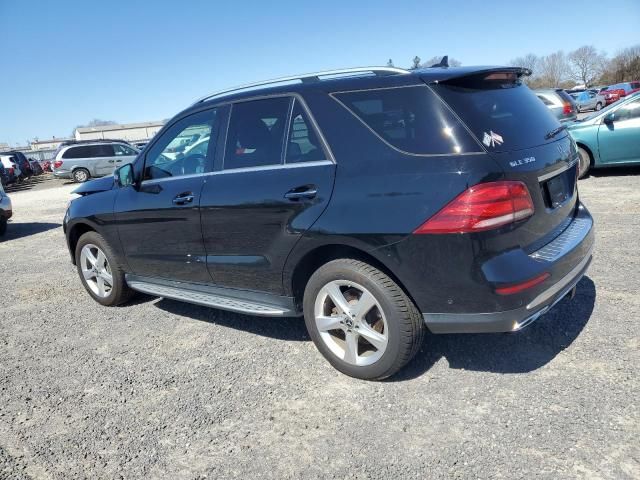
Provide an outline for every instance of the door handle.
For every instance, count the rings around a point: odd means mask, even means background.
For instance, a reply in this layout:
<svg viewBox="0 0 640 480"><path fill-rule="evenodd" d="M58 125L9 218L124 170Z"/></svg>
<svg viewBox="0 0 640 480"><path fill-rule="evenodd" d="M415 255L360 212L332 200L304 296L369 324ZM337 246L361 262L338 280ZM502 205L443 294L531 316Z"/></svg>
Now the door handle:
<svg viewBox="0 0 640 480"><path fill-rule="evenodd" d="M283 196L289 200L310 199L314 198L317 194L317 188L313 185L307 185L292 189Z"/></svg>
<svg viewBox="0 0 640 480"><path fill-rule="evenodd" d="M194 199L194 195L190 192L186 192L188 193L183 193L176 196L172 201L175 205L184 205L190 203L192 203Z"/></svg>
<svg viewBox="0 0 640 480"><path fill-rule="evenodd" d="M116 163L118 163L122 162L122 160L116 160Z"/></svg>
<svg viewBox="0 0 640 480"><path fill-rule="evenodd" d="M114 163L114 160L108 160L108 163Z"/></svg>

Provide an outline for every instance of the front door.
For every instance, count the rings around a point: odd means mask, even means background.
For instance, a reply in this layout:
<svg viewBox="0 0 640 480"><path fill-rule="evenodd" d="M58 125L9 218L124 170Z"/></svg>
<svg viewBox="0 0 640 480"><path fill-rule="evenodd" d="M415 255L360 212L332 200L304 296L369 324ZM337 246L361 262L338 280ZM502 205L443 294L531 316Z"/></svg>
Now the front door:
<svg viewBox="0 0 640 480"><path fill-rule="evenodd" d="M116 200L115 211L122 246L132 272L137 275L195 282L210 283L201 229L199 205L206 172L212 169L212 153L216 142L208 142L195 153L188 153L188 147L218 131L217 109L209 109L181 118L165 129L149 147L138 161L144 161L143 178L138 188L130 186L120 190Z"/></svg>
<svg viewBox="0 0 640 480"><path fill-rule="evenodd" d="M202 195L201 206L202 224L208 267L213 283L222 286L282 294L282 272L288 255L300 237L317 219L325 209L331 196L335 171L335 165L328 150L310 121L309 113L299 99L284 96L236 103L232 106L225 151L219 157L216 171L208 176Z"/></svg>
<svg viewBox="0 0 640 480"><path fill-rule="evenodd" d="M612 123L608 124L602 122L599 128L598 133L599 155L603 165L610 164L640 162L640 98L621 105L614 113L614 119Z"/></svg>

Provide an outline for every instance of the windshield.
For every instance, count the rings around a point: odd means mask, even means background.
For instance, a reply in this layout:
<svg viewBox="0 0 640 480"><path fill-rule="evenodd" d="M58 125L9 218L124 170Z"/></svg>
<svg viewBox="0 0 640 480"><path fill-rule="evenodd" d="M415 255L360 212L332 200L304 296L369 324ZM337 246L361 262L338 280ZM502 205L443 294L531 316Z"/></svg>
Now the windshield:
<svg viewBox="0 0 640 480"><path fill-rule="evenodd" d="M558 127L559 123L529 87L522 84L517 80L507 81L499 79L493 80L494 75L466 77L431 86L466 124L488 151L507 151L523 149L547 143L560 138L549 139L545 138L548 133Z"/></svg>

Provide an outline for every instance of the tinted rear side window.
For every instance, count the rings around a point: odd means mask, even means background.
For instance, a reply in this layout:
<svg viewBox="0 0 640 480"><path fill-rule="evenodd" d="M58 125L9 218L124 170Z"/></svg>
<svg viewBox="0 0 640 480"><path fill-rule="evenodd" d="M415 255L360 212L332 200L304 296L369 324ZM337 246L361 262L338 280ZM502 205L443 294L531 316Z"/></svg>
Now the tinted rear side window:
<svg viewBox="0 0 640 480"><path fill-rule="evenodd" d="M72 147L68 149L63 153L62 158L69 159L88 158L90 155L89 146L79 146L77 147Z"/></svg>
<svg viewBox="0 0 640 480"><path fill-rule="evenodd" d="M233 105L229 124L224 162L224 169L232 169L282 164L285 128L291 100L288 96L268 99L255 100L238 103Z"/></svg>
<svg viewBox="0 0 640 480"><path fill-rule="evenodd" d="M436 154L453 154L483 151L462 124L436 95L424 85L407 87L336 93L335 97L388 144L404 152L423 155Z"/></svg>
<svg viewBox="0 0 640 480"><path fill-rule="evenodd" d="M559 123L546 107L526 85L500 80L491 81L476 77L468 77L458 80L431 86L451 107L466 124L480 141L484 143L488 151L507 151L527 148L558 140L558 136L549 139L545 138L546 134L558 127Z"/></svg>

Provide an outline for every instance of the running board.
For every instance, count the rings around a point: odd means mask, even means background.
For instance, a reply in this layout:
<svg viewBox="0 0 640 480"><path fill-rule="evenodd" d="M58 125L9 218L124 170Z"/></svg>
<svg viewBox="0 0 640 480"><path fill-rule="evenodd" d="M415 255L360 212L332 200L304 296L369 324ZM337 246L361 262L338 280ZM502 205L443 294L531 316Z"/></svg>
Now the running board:
<svg viewBox="0 0 640 480"><path fill-rule="evenodd" d="M246 314L253 315L276 317L299 316L293 309L283 306L260 302L253 299L244 299L226 295L220 292L224 289L215 288L216 293L204 291L207 287L198 285L197 290L180 286L165 285L141 279L141 277L126 275L126 281L130 288L143 293L199 305ZM236 294L243 291L233 290Z"/></svg>

